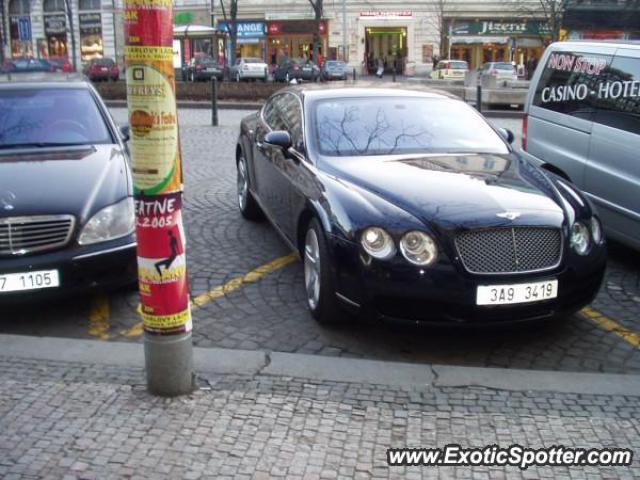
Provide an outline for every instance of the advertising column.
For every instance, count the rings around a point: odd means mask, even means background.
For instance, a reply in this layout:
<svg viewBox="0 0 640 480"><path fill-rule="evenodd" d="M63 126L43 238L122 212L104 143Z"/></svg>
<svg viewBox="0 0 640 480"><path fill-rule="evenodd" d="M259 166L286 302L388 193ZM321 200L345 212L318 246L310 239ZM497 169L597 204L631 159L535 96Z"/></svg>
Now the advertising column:
<svg viewBox="0 0 640 480"><path fill-rule="evenodd" d="M182 220L182 169L176 107L172 44L173 38L172 0L125 0L125 47L127 98L131 131L131 144L137 224L138 268L141 310L145 334L145 354L148 388L151 393L167 396L185 394L193 391L193 360L191 332L192 328L185 254L185 238Z"/></svg>

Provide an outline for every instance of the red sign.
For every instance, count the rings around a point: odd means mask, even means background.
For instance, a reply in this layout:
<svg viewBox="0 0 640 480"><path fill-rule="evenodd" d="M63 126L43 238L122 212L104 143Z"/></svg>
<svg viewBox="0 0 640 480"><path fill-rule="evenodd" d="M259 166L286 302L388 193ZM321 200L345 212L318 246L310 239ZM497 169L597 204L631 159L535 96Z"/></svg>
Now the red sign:
<svg viewBox="0 0 640 480"><path fill-rule="evenodd" d="M609 40L624 39L625 35L624 31L608 30L610 31L582 31L582 39L603 40Z"/></svg>
<svg viewBox="0 0 640 480"><path fill-rule="evenodd" d="M316 24L314 20L298 20L300 21L276 22L268 22L267 27L267 33L269 36L292 35L312 35L316 27ZM328 29L326 20L320 20L320 35L326 35Z"/></svg>

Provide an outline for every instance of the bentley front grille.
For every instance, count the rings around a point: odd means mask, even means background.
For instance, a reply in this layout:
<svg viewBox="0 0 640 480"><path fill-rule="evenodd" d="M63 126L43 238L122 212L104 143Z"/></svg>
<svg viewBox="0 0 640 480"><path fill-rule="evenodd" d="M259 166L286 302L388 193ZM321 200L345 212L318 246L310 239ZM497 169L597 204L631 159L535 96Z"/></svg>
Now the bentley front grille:
<svg viewBox="0 0 640 480"><path fill-rule="evenodd" d="M521 273L541 271L552 269L559 265L562 257L562 235L560 229L541 227L509 227L477 230L473 230L459 234L455 241L460 258L466 270L472 273L489 274L498 274Z"/></svg>

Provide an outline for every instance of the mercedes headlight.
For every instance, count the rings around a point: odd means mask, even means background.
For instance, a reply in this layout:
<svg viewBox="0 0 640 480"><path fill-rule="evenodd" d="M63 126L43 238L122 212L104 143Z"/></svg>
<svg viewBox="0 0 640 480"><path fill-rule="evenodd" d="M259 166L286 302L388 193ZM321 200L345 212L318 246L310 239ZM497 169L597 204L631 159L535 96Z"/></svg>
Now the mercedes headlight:
<svg viewBox="0 0 640 480"><path fill-rule="evenodd" d="M591 219L591 233L594 243L599 245L603 243L604 238L601 223L594 215Z"/></svg>
<svg viewBox="0 0 640 480"><path fill-rule="evenodd" d="M375 258L383 260L391 258L395 253L396 250L394 242L390 235L383 229L378 227L369 227L363 231L361 238L361 245L368 254Z"/></svg>
<svg viewBox="0 0 640 480"><path fill-rule="evenodd" d="M437 248L433 239L428 235L420 231L410 231L403 236L400 242L400 250L405 258L410 262L416 265L423 266L427 266L431 264L436 260L437 254Z"/></svg>
<svg viewBox="0 0 640 480"><path fill-rule="evenodd" d="M87 245L115 239L131 234L135 228L135 215L133 198L129 197L117 203L102 209L95 214L85 225L79 237L78 243L82 245Z"/></svg>
<svg viewBox="0 0 640 480"><path fill-rule="evenodd" d="M571 228L570 243L574 250L580 255L585 255L588 253L590 244L590 236L588 228L582 223L576 221Z"/></svg>

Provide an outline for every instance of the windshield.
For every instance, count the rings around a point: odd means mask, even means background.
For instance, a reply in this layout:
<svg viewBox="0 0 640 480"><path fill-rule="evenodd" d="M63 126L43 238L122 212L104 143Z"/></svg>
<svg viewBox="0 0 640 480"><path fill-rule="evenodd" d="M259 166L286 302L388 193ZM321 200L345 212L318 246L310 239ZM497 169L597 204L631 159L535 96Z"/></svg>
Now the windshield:
<svg viewBox="0 0 640 480"><path fill-rule="evenodd" d="M67 145L109 144L114 142L94 99L87 89L68 89L44 88L42 89L0 90L0 149L34 146Z"/></svg>
<svg viewBox="0 0 640 480"><path fill-rule="evenodd" d="M450 64L449 68L454 69L468 69L468 66L466 62L464 61L451 61Z"/></svg>
<svg viewBox="0 0 640 480"><path fill-rule="evenodd" d="M374 103L371 98L338 98L317 101L313 112L314 136L320 153L329 156L360 156L371 155L429 153L487 153L504 154L509 152L507 145L479 114L461 101L437 98L388 97L384 98L377 97Z"/></svg>
<svg viewBox="0 0 640 480"><path fill-rule="evenodd" d="M505 70L510 71L514 70L514 66L512 64L508 63L496 63L495 65L495 69L500 70Z"/></svg>

